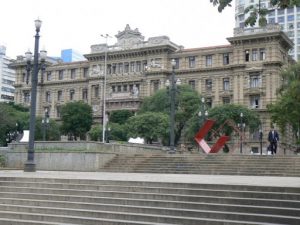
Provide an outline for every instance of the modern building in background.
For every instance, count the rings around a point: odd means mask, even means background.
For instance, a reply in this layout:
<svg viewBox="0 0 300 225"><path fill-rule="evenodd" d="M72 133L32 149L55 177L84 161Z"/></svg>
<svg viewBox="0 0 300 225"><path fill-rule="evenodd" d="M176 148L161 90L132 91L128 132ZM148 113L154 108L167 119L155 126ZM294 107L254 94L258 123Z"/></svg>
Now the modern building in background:
<svg viewBox="0 0 300 225"><path fill-rule="evenodd" d="M4 102L14 101L14 94L15 90L14 86L15 82L15 70L8 67L13 61L13 60L6 56L6 47L2 45L0 45L0 101L2 102L6 101Z"/></svg>
<svg viewBox="0 0 300 225"><path fill-rule="evenodd" d="M65 49L61 51L61 58L63 62L70 62L83 61L87 59L83 56L83 55L76 51L72 49Z"/></svg>
<svg viewBox="0 0 300 225"><path fill-rule="evenodd" d="M244 9L251 5L255 5L260 3L260 8L266 8L270 10L269 14L267 16L267 20L269 24L279 24L281 28L294 43L294 48L289 51L289 55L290 55L296 60L300 59L300 7L296 7L284 9L279 9L275 8L270 5L270 0L236 0L235 17L235 28L244 28L244 24L245 20L248 16L248 14L244 15Z"/></svg>
<svg viewBox="0 0 300 225"><path fill-rule="evenodd" d="M51 118L60 119L61 106L68 102L81 100L92 106L94 122L101 123L104 115L103 111L105 102L105 113L109 116L110 112L117 110L126 109L134 112L138 110L144 98L153 94L157 91L165 88L172 74L172 67L171 62L174 58L176 63L175 69L176 79L180 79L182 84L188 85L204 97L207 106L212 107L230 103L243 105L259 113L262 124L262 128L266 133L270 128L270 116L267 110L267 105L277 100L276 90L281 86L280 72L283 66L288 65L290 59L288 52L292 46L292 42L281 29L279 25L274 25L265 30L258 28L251 28L235 30L234 37L228 38L228 45L198 48L185 49L181 46L174 43L166 36L149 37L146 41L138 29L131 29L128 24L125 29L116 35L117 41L114 45L96 44L91 46L91 52L85 55L86 61L53 64L47 67L43 79L39 76L37 95L37 115L42 116L47 108ZM25 72L26 61L24 56L18 58L12 65L17 71L15 102L29 106L30 102L30 85L25 82ZM249 148L259 144L257 132L247 133Z"/></svg>

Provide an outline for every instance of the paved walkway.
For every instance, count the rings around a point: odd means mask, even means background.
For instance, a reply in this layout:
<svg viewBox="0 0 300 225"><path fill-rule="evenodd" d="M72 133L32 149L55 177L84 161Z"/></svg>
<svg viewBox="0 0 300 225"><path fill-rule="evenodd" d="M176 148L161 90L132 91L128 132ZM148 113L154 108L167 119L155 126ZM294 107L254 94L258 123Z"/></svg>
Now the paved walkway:
<svg viewBox="0 0 300 225"><path fill-rule="evenodd" d="M107 180L137 181L158 182L192 183L196 183L217 184L240 185L263 186L291 187L300 187L300 177L282 177L260 176L241 176L219 175L207 175L185 174L161 174L139 173L122 173L100 172L79 172L57 171L46 171L28 172L24 172L20 170L0 170L0 177L21 177L44 178L56 178L79 179Z"/></svg>

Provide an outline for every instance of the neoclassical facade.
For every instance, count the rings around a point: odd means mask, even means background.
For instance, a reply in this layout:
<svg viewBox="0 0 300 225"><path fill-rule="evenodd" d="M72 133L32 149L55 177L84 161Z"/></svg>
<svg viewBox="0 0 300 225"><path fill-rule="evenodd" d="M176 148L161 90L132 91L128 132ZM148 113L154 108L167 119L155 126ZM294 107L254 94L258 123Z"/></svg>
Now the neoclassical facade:
<svg viewBox="0 0 300 225"><path fill-rule="evenodd" d="M279 26L273 25L265 28L235 29L233 37L228 38L229 45L199 48L185 49L181 46L174 43L166 36L150 37L147 41L137 29L131 29L128 24L124 30L116 35L117 43L113 45L101 44L91 45L91 52L85 55L87 60L73 63L50 62L44 74L39 76L37 102L37 115L43 115L45 108L49 110L51 118L59 119L61 106L70 101L82 100L92 105L95 121L102 121L103 113L103 98L105 94L106 112L108 113L114 110L125 109L136 111L139 107L144 97L151 95L161 88L165 88L165 84L172 72L171 60L175 58L176 64L175 70L176 76L182 83L187 84L204 96L208 105L212 107L217 105L230 103L241 104L259 112L264 125L265 130L269 130L269 121L266 106L277 99L276 92L281 83L280 74L281 68L289 63L288 51L293 45L291 40L281 31ZM24 57L20 56L12 65L16 70L15 97L16 103L30 105L30 84L26 84L26 72L25 67L26 63Z"/></svg>

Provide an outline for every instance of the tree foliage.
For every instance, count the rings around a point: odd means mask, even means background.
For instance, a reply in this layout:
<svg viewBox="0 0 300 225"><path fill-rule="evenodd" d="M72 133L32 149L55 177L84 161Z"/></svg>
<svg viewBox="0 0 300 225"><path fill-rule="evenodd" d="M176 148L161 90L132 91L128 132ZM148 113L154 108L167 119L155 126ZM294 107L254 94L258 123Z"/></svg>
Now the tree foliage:
<svg viewBox="0 0 300 225"><path fill-rule="evenodd" d="M45 140L48 141L56 141L60 140L60 126L55 120L49 119L49 124L43 124L42 122L43 118L42 117L38 117L36 118L35 131L35 140L43 140L43 133L45 128Z"/></svg>
<svg viewBox="0 0 300 225"><path fill-rule="evenodd" d="M253 4L246 8L244 12L245 14L249 13L249 17L245 19L245 26L254 26L257 20L258 17L259 19L258 23L260 26L264 26L267 24L266 15L268 14L269 10L265 8L261 8L259 4ZM270 0L270 5L276 8L280 8L282 9L295 6L300 6L300 0ZM211 3L218 8L218 11L221 12L227 7L231 7L232 0L210 0Z"/></svg>
<svg viewBox="0 0 300 225"><path fill-rule="evenodd" d="M10 133L14 133L18 131L20 134L24 129L28 129L29 125L29 114L28 109L20 105L16 105L13 103L6 103L2 102L1 104L0 102L0 145L6 145L7 134Z"/></svg>
<svg viewBox="0 0 300 225"><path fill-rule="evenodd" d="M135 137L133 138L139 137L143 138L146 142L151 144L154 140L158 140L160 138L166 137L168 133L169 122L169 118L167 114L160 112L146 112L130 118L129 118L127 123L128 131L128 137Z"/></svg>
<svg viewBox="0 0 300 225"><path fill-rule="evenodd" d="M176 143L178 142L189 119L199 110L200 104L200 98L199 94L188 85L182 85L177 87L177 90L175 100L175 142ZM170 112L170 97L168 89L162 89L158 91L153 95L148 97L144 100L139 112L137 113L141 114L147 112L160 112L165 114L169 116ZM166 140L163 142L168 143L169 140Z"/></svg>
<svg viewBox="0 0 300 225"><path fill-rule="evenodd" d="M129 118L134 115L134 112L127 110L119 110L111 112L109 119L111 123L113 123L124 124L127 120Z"/></svg>
<svg viewBox="0 0 300 225"><path fill-rule="evenodd" d="M222 105L211 108L208 112L208 118L216 121L212 129L217 130L222 126L223 127L220 131L218 135L222 135L224 134L229 136L233 133L233 128L224 122L229 120L233 122L237 127L237 124L241 122L240 114L243 113L243 119L242 123L245 123L246 127L250 132L258 129L260 122L259 118L257 113L245 107L240 105L230 104L225 104L227 105ZM190 141L190 142L194 142L194 136L198 131L201 126L200 119L198 115L194 115L190 120L188 124L188 128L186 132L186 139Z"/></svg>
<svg viewBox="0 0 300 225"><path fill-rule="evenodd" d="M65 134L74 137L76 141L78 136L79 137L84 138L86 133L89 131L92 125L93 118L92 115L92 107L87 104L81 101L77 101L75 102L70 102L62 106L61 112L61 116L62 122L61 131Z"/></svg>
<svg viewBox="0 0 300 225"><path fill-rule="evenodd" d="M280 127L282 132L284 132L286 126L291 126L296 134L300 127L300 63L298 63L290 66L281 72L283 83L280 89L278 90L279 96L278 100L273 104L268 105L268 109L270 110L271 114L272 121L276 123Z"/></svg>

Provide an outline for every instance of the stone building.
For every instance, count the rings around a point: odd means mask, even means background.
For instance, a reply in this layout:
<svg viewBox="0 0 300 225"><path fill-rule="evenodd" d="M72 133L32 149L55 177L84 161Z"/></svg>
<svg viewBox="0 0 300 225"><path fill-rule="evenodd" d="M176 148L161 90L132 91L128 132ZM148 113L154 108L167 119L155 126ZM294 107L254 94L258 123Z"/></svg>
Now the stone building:
<svg viewBox="0 0 300 225"><path fill-rule="evenodd" d="M138 29L131 29L128 24L125 29L116 35L117 43L113 45L102 44L92 45L90 53L85 55L87 61L69 63L53 62L48 66L44 75L39 77L37 101L37 115L43 115L45 109L49 110L51 118L59 119L61 106L69 101L82 100L92 105L95 121L102 121L103 111L103 98L105 94L107 113L114 110L125 109L136 111L139 107L144 97L149 96L161 88L165 88L165 84L172 72L171 60L175 58L176 64L175 68L176 78L180 79L182 83L189 85L204 96L208 105L213 106L230 103L241 104L260 112L265 131L270 127L266 108L267 104L276 101L276 91L282 82L279 75L282 66L287 65L289 60L288 52L292 47L292 41L281 31L279 26L273 25L263 28L235 28L233 37L228 38L229 45L199 48L185 49L181 46L174 43L166 36L151 37L146 41ZM17 72L15 99L16 103L30 104L30 82L28 86L25 81L25 62L24 57L19 57L12 65ZM104 94L103 89L106 82L106 89Z"/></svg>

